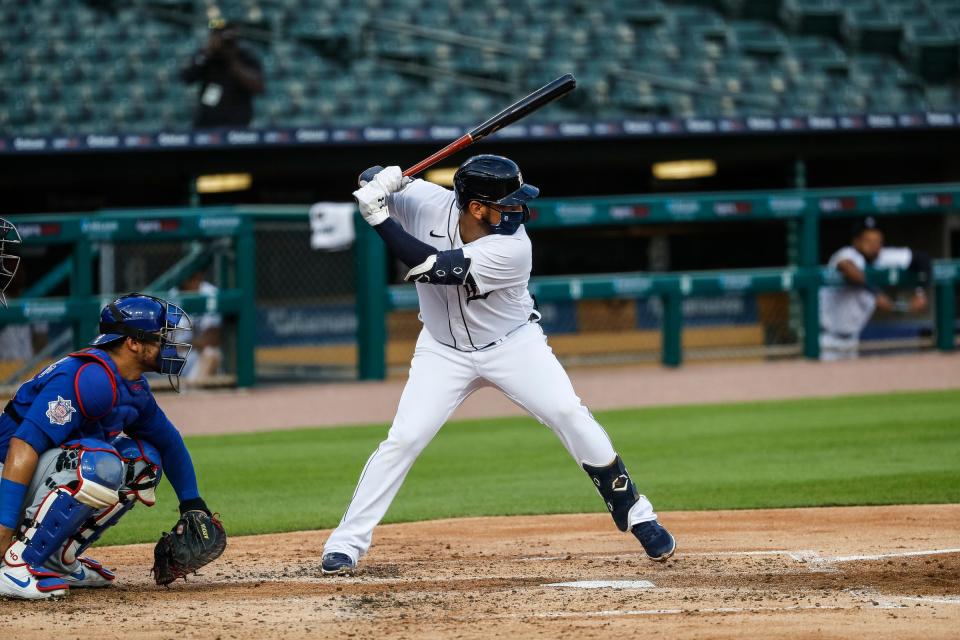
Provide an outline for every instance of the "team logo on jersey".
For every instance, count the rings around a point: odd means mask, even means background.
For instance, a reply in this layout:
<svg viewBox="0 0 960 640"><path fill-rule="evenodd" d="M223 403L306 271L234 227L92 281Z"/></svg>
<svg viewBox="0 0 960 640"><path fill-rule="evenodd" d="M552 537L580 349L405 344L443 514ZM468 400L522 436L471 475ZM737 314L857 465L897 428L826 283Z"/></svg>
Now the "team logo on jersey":
<svg viewBox="0 0 960 640"><path fill-rule="evenodd" d="M470 301L486 299L493 291L480 295L478 286L474 283L468 282L463 285L465 289L467 303L468 305Z"/></svg>
<svg viewBox="0 0 960 640"><path fill-rule="evenodd" d="M48 409L45 414L49 419L51 424L63 426L70 422L73 414L77 411L72 405L71 400L65 399L58 395L57 400L48 402Z"/></svg>

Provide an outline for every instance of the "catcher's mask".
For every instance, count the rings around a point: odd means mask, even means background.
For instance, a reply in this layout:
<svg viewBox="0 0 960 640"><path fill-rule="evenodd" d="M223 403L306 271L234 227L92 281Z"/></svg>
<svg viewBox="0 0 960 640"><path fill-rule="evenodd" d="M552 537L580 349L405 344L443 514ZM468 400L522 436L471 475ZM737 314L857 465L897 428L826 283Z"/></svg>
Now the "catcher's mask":
<svg viewBox="0 0 960 640"><path fill-rule="evenodd" d="M516 232L520 225L528 221L530 216L527 202L539 196L539 188L524 182L518 165L510 159L498 155L484 154L471 157L460 166L454 176L454 187L458 205L464 211L471 201L477 201L489 206L493 205L500 213L500 221L497 225L488 224L491 231L498 234L511 235ZM503 211L498 206L522 207L520 211Z"/></svg>
<svg viewBox="0 0 960 640"><path fill-rule="evenodd" d="M188 315L179 307L160 298L139 293L129 293L102 308L99 326L100 334L90 342L90 346L102 346L129 337L145 342L159 342L160 349L154 371L168 375L173 390L179 390L179 377L192 346L186 339L177 339L183 335L190 335L192 324Z"/></svg>
<svg viewBox="0 0 960 640"><path fill-rule="evenodd" d="M5 219L0 218L0 304L6 307L5 291L12 281L19 266L20 256L9 252L21 243L21 238L15 226Z"/></svg>

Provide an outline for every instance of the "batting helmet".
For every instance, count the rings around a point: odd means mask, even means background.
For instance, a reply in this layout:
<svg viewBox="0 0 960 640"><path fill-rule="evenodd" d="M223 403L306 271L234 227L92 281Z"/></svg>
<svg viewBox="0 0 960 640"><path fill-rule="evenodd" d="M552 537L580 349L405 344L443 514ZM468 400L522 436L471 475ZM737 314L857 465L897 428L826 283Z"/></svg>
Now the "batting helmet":
<svg viewBox="0 0 960 640"><path fill-rule="evenodd" d="M0 304L6 307L6 299L4 293L14 277L18 268L20 258L19 256L8 252L12 245L18 245L22 242L20 236L16 228L13 224L0 217Z"/></svg>
<svg viewBox="0 0 960 640"><path fill-rule="evenodd" d="M465 210L471 200L490 205L521 206L523 211L515 212L502 211L500 221L497 225L490 225L493 232L509 235L515 232L519 226L529 220L529 209L526 203L539 195L539 189L532 185L524 183L518 165L510 159L498 155L485 154L471 157L460 166L454 176L454 185L458 206Z"/></svg>
<svg viewBox="0 0 960 640"><path fill-rule="evenodd" d="M189 342L177 339L177 332L191 332L192 328L189 317L180 307L159 298L139 293L130 293L119 298L102 309L99 326L100 334L90 342L90 346L102 346L127 337L131 337L141 341L160 343L160 352L156 368L157 372L175 377L179 376L186 362L191 346Z"/></svg>

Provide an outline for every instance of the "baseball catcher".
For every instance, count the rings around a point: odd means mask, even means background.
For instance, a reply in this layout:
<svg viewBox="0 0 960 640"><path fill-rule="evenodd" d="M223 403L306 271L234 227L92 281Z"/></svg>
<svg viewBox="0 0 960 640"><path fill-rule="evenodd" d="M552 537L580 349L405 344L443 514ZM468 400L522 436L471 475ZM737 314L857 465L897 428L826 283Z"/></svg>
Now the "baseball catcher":
<svg viewBox="0 0 960 640"><path fill-rule="evenodd" d="M0 567L0 596L38 600L67 594L69 588L111 586L116 575L84 552L139 502L150 508L156 501L155 489L165 473L178 497L181 516L171 532L164 534L156 548L154 572L158 584L168 584L218 557L226 545L225 532L200 495L193 463L180 433L160 409L143 374L149 370L168 375L174 388L191 346L179 337L191 328L188 316L177 306L149 295L130 293L105 306L100 315L100 334L86 348L57 361L23 384L0 414L0 549L5 550Z"/></svg>

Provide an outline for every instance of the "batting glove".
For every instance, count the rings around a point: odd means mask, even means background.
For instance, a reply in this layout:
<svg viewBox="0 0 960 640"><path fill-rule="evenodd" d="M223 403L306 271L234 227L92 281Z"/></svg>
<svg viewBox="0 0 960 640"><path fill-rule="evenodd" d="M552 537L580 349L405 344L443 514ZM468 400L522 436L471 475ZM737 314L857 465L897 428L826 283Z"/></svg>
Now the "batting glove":
<svg viewBox="0 0 960 640"><path fill-rule="evenodd" d="M387 196L400 190L413 180L403 176L399 166L391 166L378 172L373 176L366 183L353 193L358 203L360 213L370 226L377 226L388 218Z"/></svg>

